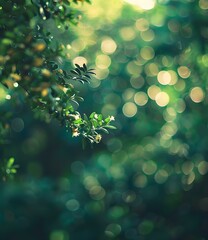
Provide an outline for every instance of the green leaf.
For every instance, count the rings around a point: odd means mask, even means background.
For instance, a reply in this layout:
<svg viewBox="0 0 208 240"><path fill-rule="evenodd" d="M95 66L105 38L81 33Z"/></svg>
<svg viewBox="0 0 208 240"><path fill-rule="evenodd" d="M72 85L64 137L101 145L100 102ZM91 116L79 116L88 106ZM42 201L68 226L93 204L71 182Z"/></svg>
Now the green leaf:
<svg viewBox="0 0 208 240"><path fill-rule="evenodd" d="M84 120L88 122L89 120L86 114L84 114Z"/></svg>
<svg viewBox="0 0 208 240"><path fill-rule="evenodd" d="M98 120L101 121L102 121L103 117L102 114L99 114L98 116Z"/></svg>
<svg viewBox="0 0 208 240"><path fill-rule="evenodd" d="M11 173L16 173L18 171L14 168L13 168L11 169L10 170Z"/></svg>
<svg viewBox="0 0 208 240"><path fill-rule="evenodd" d="M104 131L102 132L109 134L109 131L106 129L102 127L98 130Z"/></svg>
<svg viewBox="0 0 208 240"><path fill-rule="evenodd" d="M99 125L98 121L96 119L92 119L91 121L94 128L97 128Z"/></svg>
<svg viewBox="0 0 208 240"><path fill-rule="evenodd" d="M96 113L94 112L90 114L90 119L93 119Z"/></svg>
<svg viewBox="0 0 208 240"><path fill-rule="evenodd" d="M114 126L110 125L106 125L105 128L114 129L118 129Z"/></svg>
<svg viewBox="0 0 208 240"><path fill-rule="evenodd" d="M83 122L81 118L80 118L76 120L72 123L77 124L82 124L82 122Z"/></svg>
<svg viewBox="0 0 208 240"><path fill-rule="evenodd" d="M110 117L108 117L103 121L107 124L110 122Z"/></svg>
<svg viewBox="0 0 208 240"><path fill-rule="evenodd" d="M11 168L14 163L14 158L10 158L7 163L7 168Z"/></svg>

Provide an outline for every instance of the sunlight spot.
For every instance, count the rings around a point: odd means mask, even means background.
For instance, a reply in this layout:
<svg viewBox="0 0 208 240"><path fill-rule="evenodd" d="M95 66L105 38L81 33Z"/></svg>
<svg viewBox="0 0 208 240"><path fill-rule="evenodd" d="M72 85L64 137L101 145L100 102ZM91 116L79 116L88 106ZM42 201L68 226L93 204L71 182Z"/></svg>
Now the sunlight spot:
<svg viewBox="0 0 208 240"><path fill-rule="evenodd" d="M152 47L146 46L144 47L140 50L140 54L143 59L145 60L149 60L153 58L154 58L155 54L154 49Z"/></svg>
<svg viewBox="0 0 208 240"><path fill-rule="evenodd" d="M191 172L188 177L187 179L187 183L188 185L192 184L195 179L195 173L193 172Z"/></svg>
<svg viewBox="0 0 208 240"><path fill-rule="evenodd" d="M194 167L194 165L191 161L187 161L183 163L182 166L182 170L185 175L189 175L192 171Z"/></svg>
<svg viewBox="0 0 208 240"><path fill-rule="evenodd" d="M128 27L125 27L121 28L119 32L121 37L122 37L122 39L126 41L130 41L134 39L135 37L135 33L133 29L134 28Z"/></svg>
<svg viewBox="0 0 208 240"><path fill-rule="evenodd" d="M111 58L109 56L102 54L103 55L98 55L96 58L96 66L101 69L105 69L109 67L111 63Z"/></svg>
<svg viewBox="0 0 208 240"><path fill-rule="evenodd" d="M84 64L87 64L87 62L86 58L82 57L83 56L79 56L75 58L74 57L73 64L77 64L81 66Z"/></svg>
<svg viewBox="0 0 208 240"><path fill-rule="evenodd" d="M141 88L144 84L144 78L141 76L136 78L134 77L133 76L130 80L130 82L132 86L133 87L137 89Z"/></svg>
<svg viewBox="0 0 208 240"><path fill-rule="evenodd" d="M190 76L191 72L189 68L185 66L181 66L177 69L178 71L178 75L179 73L180 77L184 78L188 78Z"/></svg>
<svg viewBox="0 0 208 240"><path fill-rule="evenodd" d="M95 77L100 80L106 79L108 77L109 73L108 67L107 69L104 69L96 68L96 72L95 70L96 74Z"/></svg>
<svg viewBox="0 0 208 240"><path fill-rule="evenodd" d="M117 234L118 236L121 231L121 226L119 224L111 223L113 224L109 224L106 228L105 232L105 236L106 234L108 238L112 239L116 238Z"/></svg>
<svg viewBox="0 0 208 240"><path fill-rule="evenodd" d="M116 50L117 46L116 42L112 39L111 38L107 38L103 40L101 44L101 49L103 53L110 54L114 53Z"/></svg>
<svg viewBox="0 0 208 240"><path fill-rule="evenodd" d="M123 110L123 113L125 116L130 118L136 115L137 111L137 107L134 103L130 102L126 103L125 103L122 110Z"/></svg>
<svg viewBox="0 0 208 240"><path fill-rule="evenodd" d="M150 161L145 162L142 167L143 172L147 175L151 175L155 173L157 169L157 166L155 162L150 160Z"/></svg>
<svg viewBox="0 0 208 240"><path fill-rule="evenodd" d="M146 19L142 18L141 18L137 20L135 24L136 28L140 31L147 31L149 28L149 23Z"/></svg>
<svg viewBox="0 0 208 240"><path fill-rule="evenodd" d="M167 171L166 171L162 169L160 170L156 173L154 177L156 182L159 184L160 184L164 183L167 179L169 175L168 175Z"/></svg>
<svg viewBox="0 0 208 240"><path fill-rule="evenodd" d="M161 107L162 107L166 106L169 102L170 98L169 100L169 95L165 92L160 92L156 95L155 100L158 106L159 105Z"/></svg>
<svg viewBox="0 0 208 240"><path fill-rule="evenodd" d="M136 61L131 61L127 64L126 68L128 73L134 76L138 76L142 71L142 68L139 66L138 66Z"/></svg>
<svg viewBox="0 0 208 240"><path fill-rule="evenodd" d="M161 92L161 90L158 86L154 85L153 85L149 87L147 92L149 97L153 100L155 100L157 94Z"/></svg>
<svg viewBox="0 0 208 240"><path fill-rule="evenodd" d="M136 177L134 181L134 185L139 188L144 188L147 184L147 177L144 175L140 175Z"/></svg>
<svg viewBox="0 0 208 240"><path fill-rule="evenodd" d="M72 200L68 200L66 203L66 208L71 211L77 211L78 210L80 206L79 202L75 199L70 199Z"/></svg>
<svg viewBox="0 0 208 240"><path fill-rule="evenodd" d="M142 32L141 33L141 37L144 41L148 42L152 41L155 37L155 35L154 31L150 29L151 30L149 30Z"/></svg>
<svg viewBox="0 0 208 240"><path fill-rule="evenodd" d="M200 0L199 3L199 7L204 10L207 10L208 8L208 1L206 0Z"/></svg>
<svg viewBox="0 0 208 240"><path fill-rule="evenodd" d="M204 161L201 161L198 166L198 170L201 175L205 175L208 171L208 162Z"/></svg>
<svg viewBox="0 0 208 240"><path fill-rule="evenodd" d="M154 8L156 3L156 1L154 0L124 0L127 2L140 8L144 10L149 10Z"/></svg>
<svg viewBox="0 0 208 240"><path fill-rule="evenodd" d="M137 92L134 97L134 100L136 104L140 106L144 106L148 101L148 97L146 93L142 92Z"/></svg>
<svg viewBox="0 0 208 240"><path fill-rule="evenodd" d="M123 101L127 101L132 99L135 93L135 90L131 88L127 88L129 89L126 89L122 95L123 99L125 100Z"/></svg>
<svg viewBox="0 0 208 240"><path fill-rule="evenodd" d="M190 96L193 102L197 103L202 102L204 98L204 94L203 90L199 87L195 87L191 90L190 95Z"/></svg>
<svg viewBox="0 0 208 240"><path fill-rule="evenodd" d="M151 64L146 64L145 67L145 72L147 75L148 76L156 76L158 73L159 72L157 64L153 63L149 63Z"/></svg>
<svg viewBox="0 0 208 240"><path fill-rule="evenodd" d="M78 39L74 40L71 44L71 48L72 47L74 51L78 52L83 51L86 45L85 42L80 39ZM68 43L67 47L69 45L70 46Z"/></svg>
<svg viewBox="0 0 208 240"><path fill-rule="evenodd" d="M176 84L174 87L177 91L183 91L185 88L186 84L184 80L180 79Z"/></svg>
<svg viewBox="0 0 208 240"><path fill-rule="evenodd" d="M8 94L4 97L8 100L12 99L11 98L11 95Z"/></svg>
<svg viewBox="0 0 208 240"><path fill-rule="evenodd" d="M105 116L110 115L114 115L115 116L117 112L117 107L116 109L115 105L111 104L104 104L103 109L102 107L101 113Z"/></svg>
<svg viewBox="0 0 208 240"><path fill-rule="evenodd" d="M171 76L169 72L167 71L160 71L157 76L158 82L163 85L166 85L170 83L171 81Z"/></svg>

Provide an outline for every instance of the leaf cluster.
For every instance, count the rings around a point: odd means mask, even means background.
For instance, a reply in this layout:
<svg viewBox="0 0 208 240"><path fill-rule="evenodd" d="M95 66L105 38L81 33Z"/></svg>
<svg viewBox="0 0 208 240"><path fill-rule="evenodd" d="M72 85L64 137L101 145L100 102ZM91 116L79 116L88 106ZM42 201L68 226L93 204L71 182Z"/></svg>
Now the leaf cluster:
<svg viewBox="0 0 208 240"><path fill-rule="evenodd" d="M34 112L36 116L48 121L53 118L57 119L61 125L72 131L72 136L81 136L90 140L91 143L98 142L98 138L101 138L97 131L102 130L107 133L105 129L110 123L104 120L99 121L97 127L94 118L89 119L85 114L82 119L81 114L78 110L79 103L84 100L79 94L79 91L75 88L74 83L76 81L82 84L90 82L91 77L95 74L93 69L89 69L85 64L82 66L75 64L75 68L72 64L66 70L63 66L62 62L70 62L63 53L63 47L55 37L46 28L46 23L50 20L57 31L63 31L63 27L67 31L71 24L77 23L79 12L73 8L73 4L77 4L80 2L91 2L87 0L83 1L76 0L70 1L62 1L48 0L50 1L35 0L31 1L27 0L4 1L0 0L0 90L2 91L1 108L1 113L2 123L6 120L6 124L1 124L1 129L5 126L9 129L13 110L11 110L11 115L8 119L4 110L3 112L4 105L9 105L9 109L15 108L16 103L20 102L29 106ZM0 133L3 134L3 129Z"/></svg>

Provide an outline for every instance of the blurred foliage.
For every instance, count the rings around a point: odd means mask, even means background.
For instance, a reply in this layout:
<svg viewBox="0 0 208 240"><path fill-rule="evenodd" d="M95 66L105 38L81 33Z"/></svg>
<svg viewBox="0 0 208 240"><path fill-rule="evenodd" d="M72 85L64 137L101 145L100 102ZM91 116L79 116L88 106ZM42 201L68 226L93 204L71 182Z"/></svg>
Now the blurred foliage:
<svg viewBox="0 0 208 240"><path fill-rule="evenodd" d="M109 136L105 136L97 149L81 152L76 142L71 143L66 133L59 129L55 120L49 126L31 119L28 108L20 118L18 111L14 119L25 124L21 131L16 131L13 122L12 145L6 150L15 154L21 167L15 184L2 186L1 209L1 235L6 239L12 239L14 235L18 239L39 238L52 240L85 239L142 239L172 239L203 240L207 239L208 209L207 175L208 169L207 151L208 139L208 115L206 109L208 105L207 93L208 1L185 0L181 1L169 0L128 0L124 2L116 0L111 5L108 1L94 0L93 5L83 5L83 17L79 23L79 27L71 26L72 34L68 39L59 36L65 47L65 55L80 66L86 64L95 69L96 77L91 80L91 89L82 105L84 111L90 115L89 109L101 110L102 115L115 115L117 130ZM95 118L99 123L99 116L93 113L89 119ZM83 95L87 93L83 85L80 89Z"/></svg>

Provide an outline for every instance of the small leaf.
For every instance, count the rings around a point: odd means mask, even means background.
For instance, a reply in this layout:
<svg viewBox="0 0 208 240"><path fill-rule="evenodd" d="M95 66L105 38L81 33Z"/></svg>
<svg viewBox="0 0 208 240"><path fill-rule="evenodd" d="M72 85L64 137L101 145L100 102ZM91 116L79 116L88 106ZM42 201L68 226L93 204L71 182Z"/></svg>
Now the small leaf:
<svg viewBox="0 0 208 240"><path fill-rule="evenodd" d="M105 133L109 134L108 130L104 128L101 127L99 130L103 131Z"/></svg>
<svg viewBox="0 0 208 240"><path fill-rule="evenodd" d="M98 120L92 119L91 121L94 128L97 128L99 124L97 121Z"/></svg>
<svg viewBox="0 0 208 240"><path fill-rule="evenodd" d="M118 129L114 126L110 125L106 125L105 128L114 129Z"/></svg>
<svg viewBox="0 0 208 240"><path fill-rule="evenodd" d="M77 68L74 69L78 74L79 75L81 76L81 71Z"/></svg>
<svg viewBox="0 0 208 240"><path fill-rule="evenodd" d="M110 121L110 117L108 117L104 120L107 125Z"/></svg>
<svg viewBox="0 0 208 240"><path fill-rule="evenodd" d="M76 120L72 123L77 124L82 124L82 119L80 118Z"/></svg>
<svg viewBox="0 0 208 240"><path fill-rule="evenodd" d="M103 117L102 114L99 114L98 116L98 120L101 121L102 121Z"/></svg>
<svg viewBox="0 0 208 240"><path fill-rule="evenodd" d="M92 74L97 75L93 72L89 71L86 73L90 74L88 73Z"/></svg>
<svg viewBox="0 0 208 240"><path fill-rule="evenodd" d="M79 102L83 102L85 100L81 97L79 96L76 96L76 100L81 101Z"/></svg>
<svg viewBox="0 0 208 240"><path fill-rule="evenodd" d="M78 75L78 73L74 70L70 70L70 72L76 75Z"/></svg>
<svg viewBox="0 0 208 240"><path fill-rule="evenodd" d="M74 65L78 68L79 68L81 67L77 64Z"/></svg>
<svg viewBox="0 0 208 240"><path fill-rule="evenodd" d="M84 120L88 122L89 120L86 114L84 114Z"/></svg>
<svg viewBox="0 0 208 240"><path fill-rule="evenodd" d="M84 62L83 67L86 73L87 69L86 64Z"/></svg>
<svg viewBox="0 0 208 240"><path fill-rule="evenodd" d="M18 171L14 168L13 168L9 171L12 173L16 173Z"/></svg>
<svg viewBox="0 0 208 240"><path fill-rule="evenodd" d="M94 112L90 114L90 119L93 119L95 114L97 113Z"/></svg>
<svg viewBox="0 0 208 240"><path fill-rule="evenodd" d="M92 78L90 76L85 74L84 76L90 79Z"/></svg>
<svg viewBox="0 0 208 240"><path fill-rule="evenodd" d="M10 158L7 163L7 168L11 168L14 162L14 158Z"/></svg>

